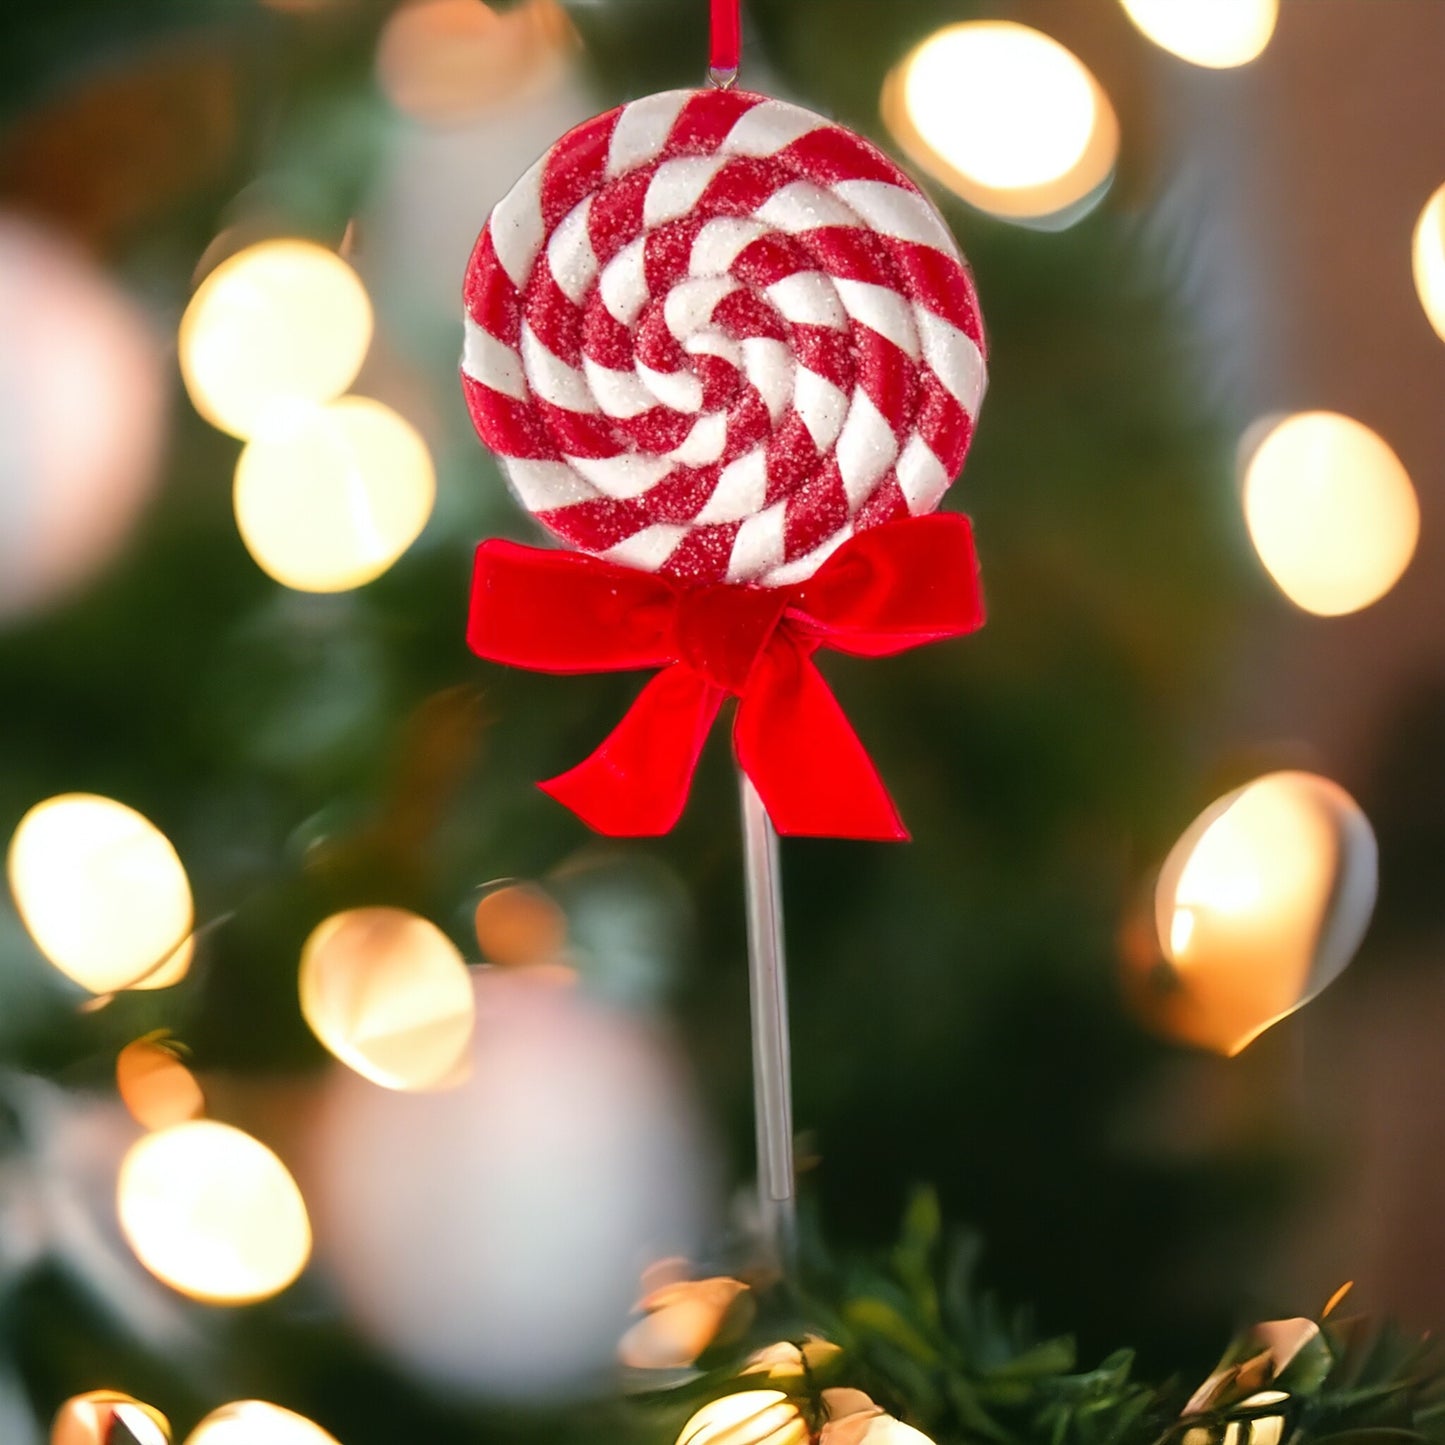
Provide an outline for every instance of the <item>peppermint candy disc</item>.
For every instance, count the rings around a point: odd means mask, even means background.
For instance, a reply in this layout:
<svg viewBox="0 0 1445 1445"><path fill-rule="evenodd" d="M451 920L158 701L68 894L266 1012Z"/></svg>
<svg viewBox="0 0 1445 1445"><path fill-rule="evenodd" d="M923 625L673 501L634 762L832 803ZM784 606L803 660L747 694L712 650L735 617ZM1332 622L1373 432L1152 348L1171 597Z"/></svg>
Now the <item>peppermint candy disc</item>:
<svg viewBox="0 0 1445 1445"><path fill-rule="evenodd" d="M860 529L934 510L964 459L985 381L983 340L973 283L951 235L931 203L881 151L860 137L797 106L739 91L707 90L655 94L586 122L558 141L496 207L479 237L466 274L463 386L482 441L501 456L520 503L564 543L612 561L694 583L794 584L811 575L834 549Z"/></svg>

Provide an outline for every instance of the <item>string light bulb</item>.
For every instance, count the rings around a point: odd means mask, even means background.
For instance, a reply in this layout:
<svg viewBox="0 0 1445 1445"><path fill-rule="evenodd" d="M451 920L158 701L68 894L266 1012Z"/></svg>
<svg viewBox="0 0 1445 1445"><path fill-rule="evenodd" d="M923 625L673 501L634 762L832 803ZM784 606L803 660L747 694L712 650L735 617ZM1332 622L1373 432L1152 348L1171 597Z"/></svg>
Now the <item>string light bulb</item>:
<svg viewBox="0 0 1445 1445"><path fill-rule="evenodd" d="M419 433L393 410L373 399L351 396L323 405L300 403L274 409L243 450L236 466L233 495L236 519L243 541L259 566L276 580L296 590L327 593L354 589L379 577L410 547L427 523L435 500L435 474L428 448Z"/></svg>
<svg viewBox="0 0 1445 1445"><path fill-rule="evenodd" d="M186 1440L185 1445L339 1445L334 1437L306 1417L272 1403L256 1400L245 1400L225 1405L205 1417Z"/></svg>
<svg viewBox="0 0 1445 1445"><path fill-rule="evenodd" d="M706 1404L687 1421L677 1438L677 1445L804 1445L810 1430L796 1403L783 1392L774 1390L750 1390L723 1396Z"/></svg>
<svg viewBox="0 0 1445 1445"><path fill-rule="evenodd" d="M1259 429L1246 438L1242 501L1250 537L1264 566L1288 598L1304 610L1324 617L1352 613L1378 600L1394 586L1410 562L1419 534L1419 507L1412 482L1396 454L1379 435L1353 418L1330 412L1299 412L1267 426L1261 441L1249 448Z"/></svg>
<svg viewBox="0 0 1445 1445"><path fill-rule="evenodd" d="M1327 779L1302 771L1271 773L1220 798L1196 818L1174 846L1160 871L1154 894L1155 925L1167 988L1146 1002L1157 1009L1154 1021L1172 1037L1234 1056L1271 1025L1311 1001L1345 969L1359 947L1372 914L1377 885L1377 846L1370 824L1349 793Z"/></svg>
<svg viewBox="0 0 1445 1445"><path fill-rule="evenodd" d="M342 395L355 379L369 347L373 328L372 307L359 277L336 253L309 241L287 238L262 241L223 261L199 286L184 314L178 335L181 373L194 406L213 425L239 438L252 436L280 403L325 402Z"/></svg>
<svg viewBox="0 0 1445 1445"><path fill-rule="evenodd" d="M153 1407L120 1392L108 1390L94 1390L73 1397L62 1404L53 1421L50 1436L50 1445L110 1445L120 1439L134 1445L171 1445L170 1425L165 1416Z"/></svg>
<svg viewBox="0 0 1445 1445"><path fill-rule="evenodd" d="M1197 66L1218 69L1240 67L1253 61L1264 51L1274 32L1279 10L1278 0L1120 0L1125 11L1138 30L1159 47Z"/></svg>
<svg viewBox="0 0 1445 1445"><path fill-rule="evenodd" d="M391 1089L413 1091L433 1088L455 1078L471 1039L475 1017L475 997L468 968L452 943L430 921L401 909L376 907L348 911L329 918L313 931L303 948L299 980L301 1010L315 1035L334 1056L372 1082Z"/></svg>
<svg viewBox="0 0 1445 1445"><path fill-rule="evenodd" d="M169 840L141 813L111 798L79 793L53 797L29 809L18 825L8 850L7 875L20 917L43 954L63 974L95 995L124 989L169 987L186 974L192 953L193 900L185 869Z"/></svg>
<svg viewBox="0 0 1445 1445"><path fill-rule="evenodd" d="M289 1285L304 1268L311 1251L311 1228L304 1203L292 1176L272 1150L238 1128L200 1119L148 1134L134 1144L122 1163L116 1188L120 1230L146 1269L183 1294L217 1304L242 1304L270 1297Z"/></svg>
<svg viewBox="0 0 1445 1445"><path fill-rule="evenodd" d="M1437 335L1445 341L1445 184L1431 196L1421 213L1412 236L1412 266L1415 285L1423 309Z"/></svg>
<svg viewBox="0 0 1445 1445"><path fill-rule="evenodd" d="M1109 99L1090 71L1064 46L1036 29L1010 21L971 21L942 28L911 52L886 80L880 105L885 123L911 159L975 207L1009 219L1058 227L1077 219L1102 195L1113 173L1118 151L1119 125Z"/></svg>

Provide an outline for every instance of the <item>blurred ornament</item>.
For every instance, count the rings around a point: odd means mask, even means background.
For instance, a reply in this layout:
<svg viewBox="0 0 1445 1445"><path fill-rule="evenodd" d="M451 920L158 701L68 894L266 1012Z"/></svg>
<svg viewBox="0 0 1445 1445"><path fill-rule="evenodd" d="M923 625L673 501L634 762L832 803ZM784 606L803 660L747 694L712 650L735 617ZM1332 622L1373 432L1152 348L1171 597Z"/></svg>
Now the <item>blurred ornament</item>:
<svg viewBox="0 0 1445 1445"><path fill-rule="evenodd" d="M345 1071L336 1071L314 1137L307 1179L323 1258L352 1314L369 1335L420 1377L472 1394L553 1399L593 1387L611 1369L636 1288L635 1259L693 1251L702 1229L703 1168L685 1083L652 1029L589 1004L574 991L533 989L510 973L493 969L476 978L478 1008L468 1076L455 1090L413 1095L376 1090Z"/></svg>
<svg viewBox="0 0 1445 1445"><path fill-rule="evenodd" d="M1349 794L1328 780L1302 771L1269 774L1220 798L1195 820L1169 853L1155 888L1155 922L1162 959L1140 1001L1154 1024L1171 1037L1234 1056L1270 1026L1319 994L1349 964L1368 927L1377 888L1377 846L1370 824Z"/></svg>
<svg viewBox="0 0 1445 1445"><path fill-rule="evenodd" d="M974 206L1007 219L1055 228L1075 222L1101 197L1113 175L1119 144L1119 127L1110 101L1093 75L1072 53L1044 33L1011 21L973 21L948 26L926 39L886 78L880 108L889 130L910 159Z"/></svg>
<svg viewBox="0 0 1445 1445"><path fill-rule="evenodd" d="M379 577L412 545L427 523L435 498L435 473L426 442L410 424L379 401L351 395L323 406L304 403L274 407L242 451L235 472L234 507L240 533L255 562L278 582L304 592L337 592L359 587Z"/></svg>
<svg viewBox="0 0 1445 1445"><path fill-rule="evenodd" d="M355 379L371 342L373 319L369 297L354 271L336 253L309 241L288 238L264 241L227 258L201 283L186 310L178 332L181 371L194 406L211 424L238 437L252 436L279 403L329 401L341 395Z"/></svg>
<svg viewBox="0 0 1445 1445"><path fill-rule="evenodd" d="M205 1120L184 1123L143 1137L131 1148L121 1167L116 1191L121 1230L146 1269L182 1293L216 1304L242 1304L266 1298L287 1287L303 1269L311 1251L311 1230L304 1203L291 1175L272 1151L242 1130Z"/></svg>
<svg viewBox="0 0 1445 1445"><path fill-rule="evenodd" d="M1211 68L1231 68L1248 64L1263 52L1273 33L1278 16L1279 0L1121 0L1122 7L1142 34L1162 48L1195 65Z"/></svg>
<svg viewBox="0 0 1445 1445"><path fill-rule="evenodd" d="M690 1365L709 1347L744 1331L755 1309L747 1284L729 1277L714 1277L705 1279L671 1281L648 1291L637 1306L646 1316L631 1327L620 1341L618 1353L622 1365L638 1369L674 1369Z"/></svg>
<svg viewBox="0 0 1445 1445"><path fill-rule="evenodd" d="M677 1445L802 1445L809 1439L810 1431L798 1405L781 1391L753 1390L726 1395L710 1402L695 1413L683 1427L677 1438Z"/></svg>
<svg viewBox="0 0 1445 1445"><path fill-rule="evenodd" d="M0 459L0 622L49 604L90 578L119 552L158 481L167 417L167 391L162 350L141 311L65 239L13 216L0 214Z"/></svg>
<svg viewBox="0 0 1445 1445"><path fill-rule="evenodd" d="M1256 443L1255 432L1245 438L1243 501L1250 537L1265 567L1287 597L1304 610L1326 617L1350 613L1375 602L1393 587L1412 559L1419 533L1419 508L1412 482L1395 453L1375 432L1354 419L1331 412L1304 412L1259 425L1264 434Z"/></svg>
<svg viewBox="0 0 1445 1445"><path fill-rule="evenodd" d="M1423 209L1414 230L1412 241L1412 266L1415 285L1421 304L1430 323L1441 339L1445 341L1445 185L1442 185L1431 197Z"/></svg>
<svg viewBox="0 0 1445 1445"><path fill-rule="evenodd" d="M450 125L507 106L558 77L567 55L577 47L576 35L557 0L526 0L500 13L481 0L414 0L395 9L381 32L376 62L379 87L393 106L409 118L430 125Z"/></svg>
<svg viewBox="0 0 1445 1445"><path fill-rule="evenodd" d="M161 1034L136 1040L120 1051L116 1065L117 1086L122 1100L132 1117L147 1130L158 1130L199 1117L204 1113L205 1099L198 1083L182 1061L175 1046Z"/></svg>
<svg viewBox="0 0 1445 1445"><path fill-rule="evenodd" d="M225 1405L205 1417L187 1438L185 1445L339 1445L334 1437L306 1417L274 1404L257 1400L245 1400Z"/></svg>
<svg viewBox="0 0 1445 1445"><path fill-rule="evenodd" d="M23 817L11 841L6 867L20 917L43 953L62 973L95 995L126 988L158 988L175 984L187 973L192 953L193 903L186 872L171 843L140 813L114 800L89 794L66 794L39 803Z"/></svg>
<svg viewBox="0 0 1445 1445"><path fill-rule="evenodd" d="M474 917L475 933L483 958L498 965L513 966L555 962L565 951L567 940L567 919L561 908L542 888L531 884L513 884L497 888L483 895L477 904Z"/></svg>
<svg viewBox="0 0 1445 1445"><path fill-rule="evenodd" d="M70 1398L60 1408L51 1427L50 1445L171 1445L170 1427L166 1417L154 1408L120 1392L105 1390L95 1390Z"/></svg>
<svg viewBox="0 0 1445 1445"><path fill-rule="evenodd" d="M475 1008L472 981L464 961L450 940L428 920L400 908L368 907L333 915L314 930L302 950L299 985L302 1013L315 1035L334 1056L372 1082L392 1090L425 1090L454 1079L472 1036Z"/></svg>

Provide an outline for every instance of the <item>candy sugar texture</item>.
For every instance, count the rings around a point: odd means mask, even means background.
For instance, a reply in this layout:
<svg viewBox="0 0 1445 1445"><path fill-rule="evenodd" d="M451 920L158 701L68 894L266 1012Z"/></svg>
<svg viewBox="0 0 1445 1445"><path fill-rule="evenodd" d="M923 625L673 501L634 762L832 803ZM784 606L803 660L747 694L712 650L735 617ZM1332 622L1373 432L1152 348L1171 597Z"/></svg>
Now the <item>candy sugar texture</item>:
<svg viewBox="0 0 1445 1445"><path fill-rule="evenodd" d="M466 276L463 387L480 437L501 458L520 503L567 546L692 584L792 585L812 575L831 552L859 530L934 510L962 465L986 380L983 334L972 279L948 229L923 193L873 144L799 107L737 90L655 94L586 122L561 139L498 204L477 242Z"/></svg>

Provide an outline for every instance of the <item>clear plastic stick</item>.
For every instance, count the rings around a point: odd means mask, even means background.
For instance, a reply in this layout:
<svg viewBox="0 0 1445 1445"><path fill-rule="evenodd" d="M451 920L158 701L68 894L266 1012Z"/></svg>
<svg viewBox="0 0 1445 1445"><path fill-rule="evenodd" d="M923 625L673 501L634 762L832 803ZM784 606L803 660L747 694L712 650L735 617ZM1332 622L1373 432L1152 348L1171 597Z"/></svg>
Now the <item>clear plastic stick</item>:
<svg viewBox="0 0 1445 1445"><path fill-rule="evenodd" d="M789 1030L778 840L759 795L749 779L740 773L749 964L759 1206L763 1239L778 1265L786 1267L792 1259L796 1228Z"/></svg>

